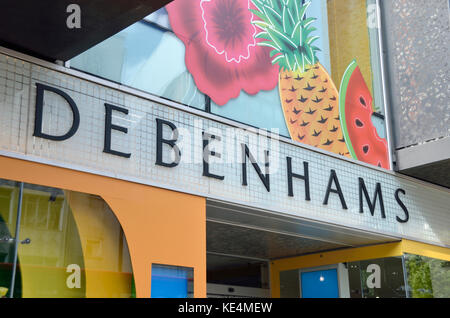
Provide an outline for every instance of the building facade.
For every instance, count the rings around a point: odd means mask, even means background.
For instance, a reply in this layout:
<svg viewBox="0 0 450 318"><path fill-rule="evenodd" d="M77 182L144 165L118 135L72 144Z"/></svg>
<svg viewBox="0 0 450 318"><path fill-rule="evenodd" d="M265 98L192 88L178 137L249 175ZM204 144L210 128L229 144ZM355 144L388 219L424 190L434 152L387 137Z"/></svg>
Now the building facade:
<svg viewBox="0 0 450 318"><path fill-rule="evenodd" d="M405 1L345 0L279 1L175 0L99 43L57 63L38 54L9 45L0 46L0 295L7 297L317 297L365 298L450 297L449 155L448 63L439 67L434 64L424 68L424 60L432 61L422 50L430 50L434 59L448 60L448 51L440 47L449 38L448 1L438 1L424 13L419 1ZM419 15L428 17L421 22L427 36L416 27ZM420 42L421 48L412 47L413 38Z"/></svg>

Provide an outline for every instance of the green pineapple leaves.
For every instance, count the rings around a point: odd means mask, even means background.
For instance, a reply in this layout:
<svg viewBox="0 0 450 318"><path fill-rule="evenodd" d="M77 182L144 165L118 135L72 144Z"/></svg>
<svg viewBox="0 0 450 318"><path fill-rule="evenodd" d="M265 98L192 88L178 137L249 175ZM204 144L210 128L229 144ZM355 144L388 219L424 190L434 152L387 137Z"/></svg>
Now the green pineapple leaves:
<svg viewBox="0 0 450 318"><path fill-rule="evenodd" d="M272 64L278 64L281 69L287 69L291 71L299 70L303 73L308 65L314 65L318 60L316 54L320 49L316 46L311 45L320 37L310 35L318 29L311 27L316 18L305 18L306 12L311 3L311 0L302 5L302 0L251 0L257 10L250 10L254 15L260 19L251 22L261 30L255 37L263 40L258 45L272 48L270 55L272 58Z"/></svg>

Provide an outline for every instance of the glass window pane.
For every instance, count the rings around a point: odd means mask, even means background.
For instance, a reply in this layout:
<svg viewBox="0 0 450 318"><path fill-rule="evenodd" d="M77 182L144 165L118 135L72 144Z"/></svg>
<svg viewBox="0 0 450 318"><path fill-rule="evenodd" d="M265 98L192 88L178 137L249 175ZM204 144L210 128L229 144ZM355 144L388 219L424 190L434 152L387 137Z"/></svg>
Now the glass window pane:
<svg viewBox="0 0 450 318"><path fill-rule="evenodd" d="M191 268L152 264L151 298L193 298L193 269Z"/></svg>
<svg viewBox="0 0 450 318"><path fill-rule="evenodd" d="M405 254L405 266L407 271L408 287L408 291L409 297L418 298L450 298L450 262L442 260L430 258L422 256L409 254Z"/></svg>
<svg viewBox="0 0 450 318"><path fill-rule="evenodd" d="M133 277L128 246L122 228L108 205L98 196L25 183L22 199L22 213L18 235L18 264L15 278L14 297L35 298L79 298L83 297L114 298L135 296ZM14 182L0 180L0 238L11 237L11 231L15 228L18 191L17 186ZM14 244L1 239L0 244L0 297L7 296L10 286Z"/></svg>
<svg viewBox="0 0 450 318"><path fill-rule="evenodd" d="M352 262L348 263L350 287L350 294L352 298L405 298L406 294L404 278L403 266L401 257L392 257L388 258L385 258Z"/></svg>
<svg viewBox="0 0 450 318"><path fill-rule="evenodd" d="M350 298L362 298L362 289L360 271L360 267L359 262L351 262L347 264L349 280L350 296Z"/></svg>
<svg viewBox="0 0 450 318"><path fill-rule="evenodd" d="M185 50L183 43L169 30L154 23L142 21L134 24L108 39L90 49L71 60L70 64L73 68L118 82L122 84L136 88L164 98L205 110L205 96L199 92L191 75L187 70L184 60ZM166 10L160 10L157 14L159 20L168 21Z"/></svg>
<svg viewBox="0 0 450 318"><path fill-rule="evenodd" d="M244 92L240 93L239 97L232 99L225 105L221 106L212 101L211 102L211 112L220 116L235 120L258 128L265 129L286 137L289 137L289 132L287 126L286 126L282 108L276 106L279 102L279 97L278 88L270 91L262 91L255 95L250 95Z"/></svg>
<svg viewBox="0 0 450 318"><path fill-rule="evenodd" d="M287 271L284 271L280 272L280 297L283 298L299 298L300 296L300 287L299 274L299 270L291 270Z"/></svg>
<svg viewBox="0 0 450 318"><path fill-rule="evenodd" d="M10 297L11 285L13 266L15 240L14 242L17 216L17 209L19 194L19 183L0 179L0 298L6 297ZM20 276L20 272L16 273L15 286L15 295L19 295L21 281Z"/></svg>

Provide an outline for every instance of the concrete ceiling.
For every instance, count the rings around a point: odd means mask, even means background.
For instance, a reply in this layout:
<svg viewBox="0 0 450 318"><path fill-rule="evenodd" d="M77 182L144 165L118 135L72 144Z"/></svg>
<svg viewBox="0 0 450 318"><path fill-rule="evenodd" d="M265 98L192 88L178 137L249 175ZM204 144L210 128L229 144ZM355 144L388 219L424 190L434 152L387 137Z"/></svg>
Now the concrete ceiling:
<svg viewBox="0 0 450 318"><path fill-rule="evenodd" d="M348 246L304 238L296 236L242 227L234 225L223 224L212 222L207 222L207 252L221 253L232 255L262 259L268 260L294 256L321 251L338 249Z"/></svg>
<svg viewBox="0 0 450 318"><path fill-rule="evenodd" d="M207 223L206 227L207 237L207 253L222 254L233 256L253 258L259 260L270 260L338 249L396 241L398 238L391 237L330 224L321 223L299 218L287 217L264 210L258 210L247 207L207 199Z"/></svg>
<svg viewBox="0 0 450 318"><path fill-rule="evenodd" d="M0 14L0 45L51 61L59 60L66 61L74 57L155 11L171 1L169 0L2 0ZM75 27L69 28L67 22L77 22L72 15L77 12L72 9L68 11L68 5L75 4L79 6L79 14L80 28Z"/></svg>

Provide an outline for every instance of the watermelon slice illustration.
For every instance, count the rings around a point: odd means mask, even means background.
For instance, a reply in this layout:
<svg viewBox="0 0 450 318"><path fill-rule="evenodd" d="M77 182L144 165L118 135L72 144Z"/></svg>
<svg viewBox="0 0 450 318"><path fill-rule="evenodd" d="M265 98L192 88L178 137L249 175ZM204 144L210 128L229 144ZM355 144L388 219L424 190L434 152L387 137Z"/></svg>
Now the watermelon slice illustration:
<svg viewBox="0 0 450 318"><path fill-rule="evenodd" d="M345 72L341 83L340 92L339 109L341 125L344 138L350 153L353 158L383 168L390 169L387 141L379 136L371 120L373 113L372 103L373 99L369 90L365 82L357 62L354 59L350 64Z"/></svg>

